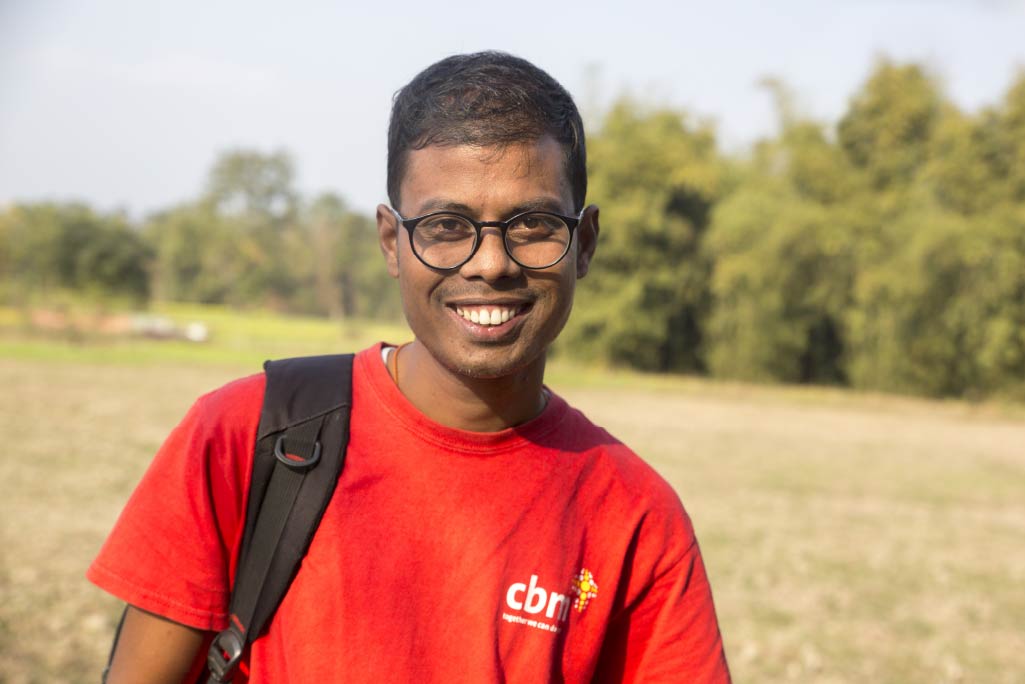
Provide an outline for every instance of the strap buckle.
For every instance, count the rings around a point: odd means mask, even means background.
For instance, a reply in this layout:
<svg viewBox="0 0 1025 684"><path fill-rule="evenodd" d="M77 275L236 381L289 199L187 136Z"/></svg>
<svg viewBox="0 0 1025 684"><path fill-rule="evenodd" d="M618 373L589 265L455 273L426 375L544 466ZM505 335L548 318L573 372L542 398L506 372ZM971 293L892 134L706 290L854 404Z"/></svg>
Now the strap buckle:
<svg viewBox="0 0 1025 684"><path fill-rule="evenodd" d="M321 454L321 443L318 439L314 444L313 454L309 458L304 458L295 454L286 453L284 446L285 434L281 434L275 442L274 452L276 459L284 465L294 471L303 472L313 467L320 460Z"/></svg>
<svg viewBox="0 0 1025 684"><path fill-rule="evenodd" d="M209 681L218 682L227 682L232 676L242 656L244 645L244 639L232 626L215 635L208 652L207 667L211 676Z"/></svg>

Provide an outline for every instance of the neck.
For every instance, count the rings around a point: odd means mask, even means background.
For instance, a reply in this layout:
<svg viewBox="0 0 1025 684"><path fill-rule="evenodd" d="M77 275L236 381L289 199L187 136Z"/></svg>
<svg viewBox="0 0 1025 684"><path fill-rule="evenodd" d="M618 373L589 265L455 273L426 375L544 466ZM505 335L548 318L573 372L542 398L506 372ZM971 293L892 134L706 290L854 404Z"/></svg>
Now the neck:
<svg viewBox="0 0 1025 684"><path fill-rule="evenodd" d="M445 426L476 432L494 432L521 424L537 416L544 407L543 380L545 361L543 356L529 366L511 375L498 378L474 378L459 374L440 365L423 345L416 341L402 347L398 358L396 382L400 390L415 407L432 420Z"/></svg>

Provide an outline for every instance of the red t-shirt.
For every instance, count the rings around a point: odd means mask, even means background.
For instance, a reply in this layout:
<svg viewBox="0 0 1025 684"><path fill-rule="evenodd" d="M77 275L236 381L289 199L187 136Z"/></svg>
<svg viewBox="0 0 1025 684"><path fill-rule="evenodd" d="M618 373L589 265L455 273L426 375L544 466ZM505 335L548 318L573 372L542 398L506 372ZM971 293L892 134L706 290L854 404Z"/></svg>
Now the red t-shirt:
<svg viewBox="0 0 1025 684"><path fill-rule="evenodd" d="M255 641L244 668L251 682L352 682L729 681L708 581L691 525L674 490L639 457L553 394L543 414L523 425L495 433L474 433L437 425L414 408L391 381L377 346L360 353L355 361L350 445L341 479L299 572L264 636ZM223 629L242 529L254 442L264 388L263 374L233 382L199 399L161 448L88 573L89 580L139 608L206 631Z"/></svg>

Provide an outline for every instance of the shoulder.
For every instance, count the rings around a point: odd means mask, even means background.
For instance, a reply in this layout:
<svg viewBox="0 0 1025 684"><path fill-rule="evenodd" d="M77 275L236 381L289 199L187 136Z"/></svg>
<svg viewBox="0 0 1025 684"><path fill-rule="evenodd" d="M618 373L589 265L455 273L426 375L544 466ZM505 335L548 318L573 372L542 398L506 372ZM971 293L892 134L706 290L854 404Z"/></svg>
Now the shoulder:
<svg viewBox="0 0 1025 684"><path fill-rule="evenodd" d="M600 486L603 499L621 511L629 510L637 524L647 529L660 530L657 536L674 537L674 547L681 542L688 546L693 540L693 532L690 520L674 487L650 464L628 446L592 421L580 411L567 405L564 418L561 422L558 437L580 462L589 479Z"/></svg>
<svg viewBox="0 0 1025 684"><path fill-rule="evenodd" d="M237 379L196 399L184 417L169 435L157 453L142 482L155 490L177 486L189 489L215 487L219 506L230 502L236 508L242 500L248 483L263 399L265 381L262 373ZM153 480L163 482L158 487Z"/></svg>
<svg viewBox="0 0 1025 684"><path fill-rule="evenodd" d="M198 397L168 437L161 452L172 451L180 457L192 460L201 455L222 458L228 454L241 455L253 445L260 416L265 386L264 374L260 373L237 379Z"/></svg>
<svg viewBox="0 0 1025 684"><path fill-rule="evenodd" d="M642 497L653 496L659 500L667 496L672 500L679 501L678 496L666 480L646 461L632 449L602 427L597 425L579 410L568 405L560 429L563 439L567 440L573 451L585 453L591 458L596 459L622 486L626 492L633 496Z"/></svg>
<svg viewBox="0 0 1025 684"><path fill-rule="evenodd" d="M195 402L189 412L187 417L210 429L235 429L251 426L255 428L253 422L254 418L258 420L266 384L265 373L258 373L237 379L199 397Z"/></svg>
<svg viewBox="0 0 1025 684"><path fill-rule="evenodd" d="M162 445L147 475L147 479L156 471L168 470L185 471L189 475L182 480L185 486L209 480L231 484L233 499L240 493L248 478L263 399L265 384L264 375L260 373L237 379L199 397Z"/></svg>
<svg viewBox="0 0 1025 684"><path fill-rule="evenodd" d="M656 469L633 450L575 409L569 408L559 431L576 460L579 477L573 495L587 509L589 533L601 542L608 558L591 569L610 577L621 576L614 611L615 615L631 615L642 620L657 620L674 600L684 595L700 597L701 611L710 610L710 600L704 604L708 588L700 586L704 583L700 552L692 522L676 490Z"/></svg>
<svg viewBox="0 0 1025 684"><path fill-rule="evenodd" d="M117 523L87 574L92 581L136 607L200 629L222 629L226 622L229 571L240 539L254 443L263 395L262 374L239 379L198 398L183 419L163 443L124 508ZM168 573L169 559L173 559L174 573Z"/></svg>

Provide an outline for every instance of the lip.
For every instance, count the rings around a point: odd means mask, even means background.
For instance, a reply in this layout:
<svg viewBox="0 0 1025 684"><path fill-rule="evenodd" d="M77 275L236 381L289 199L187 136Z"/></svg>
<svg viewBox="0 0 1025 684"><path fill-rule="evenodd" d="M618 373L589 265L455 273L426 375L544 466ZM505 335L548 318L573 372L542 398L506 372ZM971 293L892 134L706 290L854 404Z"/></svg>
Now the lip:
<svg viewBox="0 0 1025 684"><path fill-rule="evenodd" d="M526 299L520 299L498 298L494 299L476 298L463 298L445 301L445 305L449 307L491 306L496 307L521 307L528 306L534 302Z"/></svg>
<svg viewBox="0 0 1025 684"><path fill-rule="evenodd" d="M523 300L511 300L507 299L497 300L467 299L449 302L445 305L450 314L471 337L480 341L491 342L501 341L508 336L514 335L532 309L534 302ZM482 325L463 318L456 310L457 306L461 308L470 307L498 307L517 308L517 313L506 322L496 325Z"/></svg>

